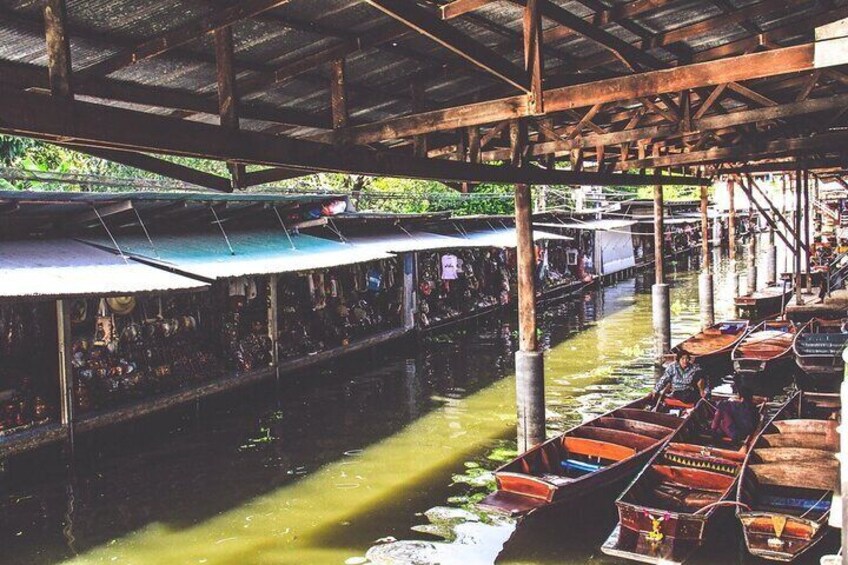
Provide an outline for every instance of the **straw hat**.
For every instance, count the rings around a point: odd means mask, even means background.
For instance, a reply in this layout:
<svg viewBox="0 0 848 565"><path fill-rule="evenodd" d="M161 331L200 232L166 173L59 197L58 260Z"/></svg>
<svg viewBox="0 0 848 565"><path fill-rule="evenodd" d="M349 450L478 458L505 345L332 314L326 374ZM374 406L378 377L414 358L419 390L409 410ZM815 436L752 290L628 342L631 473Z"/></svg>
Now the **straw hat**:
<svg viewBox="0 0 848 565"><path fill-rule="evenodd" d="M113 313L120 316L128 315L133 311L136 306L136 298L133 296L119 296L117 297L110 297L106 299L108 306Z"/></svg>

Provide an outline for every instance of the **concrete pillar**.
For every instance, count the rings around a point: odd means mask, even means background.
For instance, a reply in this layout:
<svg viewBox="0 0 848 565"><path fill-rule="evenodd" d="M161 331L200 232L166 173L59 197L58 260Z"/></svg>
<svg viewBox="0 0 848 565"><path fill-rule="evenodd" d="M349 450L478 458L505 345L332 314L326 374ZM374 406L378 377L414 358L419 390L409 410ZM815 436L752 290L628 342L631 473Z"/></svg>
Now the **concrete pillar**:
<svg viewBox="0 0 848 565"><path fill-rule="evenodd" d="M747 245L746 270L746 294L753 294L757 288L757 263L756 238L752 235L749 240Z"/></svg>
<svg viewBox="0 0 848 565"><path fill-rule="evenodd" d="M735 197L735 181L732 177L727 179L728 199L728 211L729 215L728 220L728 248L729 258L732 263L736 258L736 212L734 195Z"/></svg>
<svg viewBox="0 0 848 565"><path fill-rule="evenodd" d="M67 429L68 439L68 445L72 455L74 451L74 400L73 381L71 319L70 304L69 300L60 299L55 302L56 308L58 355L59 390L60 424Z"/></svg>
<svg viewBox="0 0 848 565"><path fill-rule="evenodd" d="M517 248L519 335L519 349L515 358L516 376L517 426L518 446L520 452L545 441L544 367L542 354L537 351L535 291L535 251L532 233L531 196L531 189L529 185L518 184L515 188L515 205Z"/></svg>
<svg viewBox="0 0 848 565"><path fill-rule="evenodd" d="M412 330L415 325L415 313L417 309L417 295L415 291L415 279L416 253L412 252L403 254L403 297L402 302L403 306L402 321L404 330Z"/></svg>
<svg viewBox="0 0 848 565"><path fill-rule="evenodd" d="M715 322L714 308L713 281L713 276L711 272L702 272L699 276L699 287L700 319L702 329L712 326Z"/></svg>
<svg viewBox="0 0 848 565"><path fill-rule="evenodd" d="M516 388L518 443L518 450L520 454L545 440L545 406L543 353L536 351L518 351L515 356L516 376Z"/></svg>
<svg viewBox="0 0 848 565"><path fill-rule="evenodd" d="M807 251L805 255L806 259L806 289L808 293L812 293L811 260L811 253L813 249L813 241L810 230L810 219L811 207L809 185L809 170L805 168L803 177L804 207L803 212L804 224L803 228L804 232L804 238L807 245Z"/></svg>
<svg viewBox="0 0 848 565"><path fill-rule="evenodd" d="M772 241L768 247L766 253L766 285L773 285L777 283L777 248L773 241Z"/></svg>
<svg viewBox="0 0 848 565"><path fill-rule="evenodd" d="M663 191L662 185L654 185L654 213L655 275L655 283L652 287L652 308L653 330L655 341L655 352L657 364L661 364L666 353L670 352L670 311L669 288L664 279L664 214Z"/></svg>
<svg viewBox="0 0 848 565"><path fill-rule="evenodd" d="M796 251L794 259L795 296L797 305L803 305L804 301L801 288L801 257L803 252L802 245L802 225L801 221L802 199L802 188L801 169L797 168L795 178L795 213L794 218L796 238Z"/></svg>
<svg viewBox="0 0 848 565"><path fill-rule="evenodd" d="M671 335L670 322L670 296L668 284L663 283L652 285L652 317L656 357L658 364L661 364L665 356L670 350Z"/></svg>
<svg viewBox="0 0 848 565"><path fill-rule="evenodd" d="M844 350L842 355L845 365L846 371L842 382L840 386L841 406L841 416L839 428L840 454L839 453L840 465L840 477L841 521L842 559L841 561L843 565L848 565L848 530L848 466L846 458L848 454L848 419L846 419L846 407L848 407L848 350Z"/></svg>

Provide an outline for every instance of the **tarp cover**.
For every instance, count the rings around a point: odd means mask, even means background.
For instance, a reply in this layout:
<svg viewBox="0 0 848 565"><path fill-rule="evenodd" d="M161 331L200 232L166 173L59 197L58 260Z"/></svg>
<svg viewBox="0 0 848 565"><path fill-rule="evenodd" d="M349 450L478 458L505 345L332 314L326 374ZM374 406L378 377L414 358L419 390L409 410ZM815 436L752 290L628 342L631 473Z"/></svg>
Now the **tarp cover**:
<svg viewBox="0 0 848 565"><path fill-rule="evenodd" d="M374 235L348 236L348 241L356 247L376 250L389 253L393 252L397 253L441 249L458 247L457 237L419 231L412 231L405 233L397 233Z"/></svg>
<svg viewBox="0 0 848 565"><path fill-rule="evenodd" d="M389 253L303 234L291 234L291 241L282 230L227 231L232 253L220 231L201 234L152 234L153 247L144 235L120 236L116 240L121 250L125 253L152 263L173 268L185 273L211 280L237 277L314 270L394 257ZM110 248L114 247L108 237L91 241Z"/></svg>
<svg viewBox="0 0 848 565"><path fill-rule="evenodd" d="M636 222L631 220L607 219L599 219L581 220L571 219L570 221L558 223L535 223L534 226L544 227L566 229L589 230L595 231L602 230L621 230L627 228L636 224Z"/></svg>
<svg viewBox="0 0 848 565"><path fill-rule="evenodd" d="M120 256L74 240L66 239L8 241L0 242L0 297L67 297L93 295L112 295L159 291L196 289L209 286L202 282L145 265L129 259L125 261Z"/></svg>
<svg viewBox="0 0 848 565"><path fill-rule="evenodd" d="M596 256L596 260L595 264L601 266L601 273L607 275L615 273L635 266L635 259L633 242L630 234L617 231L612 231L602 230L597 232L595 250Z"/></svg>
<svg viewBox="0 0 848 565"><path fill-rule="evenodd" d="M458 235L454 238L457 242L453 247L482 247L513 248L517 247L517 236L514 228L498 228L494 229L466 232L466 234ZM551 240L560 240L569 241L574 239L566 236L534 229L533 233L534 241Z"/></svg>

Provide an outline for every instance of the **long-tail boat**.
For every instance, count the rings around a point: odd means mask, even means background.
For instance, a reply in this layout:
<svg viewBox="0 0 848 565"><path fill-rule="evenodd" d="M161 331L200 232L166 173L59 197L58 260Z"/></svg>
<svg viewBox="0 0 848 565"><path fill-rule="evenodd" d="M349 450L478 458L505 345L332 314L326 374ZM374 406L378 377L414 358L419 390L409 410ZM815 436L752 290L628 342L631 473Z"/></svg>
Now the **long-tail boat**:
<svg viewBox="0 0 848 565"><path fill-rule="evenodd" d="M792 348L797 328L788 320L767 320L752 328L737 344L734 348L731 355L734 371L743 377L747 385L756 377L778 377L789 373L785 369L793 363Z"/></svg>
<svg viewBox="0 0 848 565"><path fill-rule="evenodd" d="M575 427L529 450L495 471L497 490L478 503L481 508L518 517L524 517L541 509L556 506L590 494L611 485L631 478L664 441L684 422L684 418L671 414L670 409L682 414L685 410L665 408L664 404L654 402L647 396ZM654 411L658 403L664 411Z"/></svg>
<svg viewBox="0 0 848 565"><path fill-rule="evenodd" d="M688 352L703 369L730 369L730 354L734 347L745 335L749 327L749 320L727 320L715 324L693 335L680 343L672 349L672 353L683 351Z"/></svg>
<svg viewBox="0 0 848 565"><path fill-rule="evenodd" d="M616 501L619 514L619 523L601 548L608 555L649 563L682 563L694 553L706 539L708 525L722 506L726 505L735 490L738 473L745 459L746 447L754 438L756 431L742 441L735 442L728 438L715 439L710 432L710 424L717 409L704 399L697 404L690 417L655 455Z"/></svg>
<svg viewBox="0 0 848 565"><path fill-rule="evenodd" d="M838 481L838 462L835 455L839 449L835 415L838 411L838 405L823 406L817 399L819 395L797 394L795 398L781 409L763 431L750 451L742 468L737 493L737 517L741 523L748 551L757 557L786 562L792 561L808 550L824 536L830 511L832 492Z"/></svg>
<svg viewBox="0 0 848 565"><path fill-rule="evenodd" d="M752 293L736 297L734 301L738 317L754 321L770 317L778 314L782 311L784 306L791 296L792 288L789 284L781 284L779 285L770 285Z"/></svg>
<svg viewBox="0 0 848 565"><path fill-rule="evenodd" d="M842 358L842 353L848 341L848 319L832 320L814 318L798 330L794 341L793 348L796 363L800 369L812 377L841 377L844 369L844 362Z"/></svg>

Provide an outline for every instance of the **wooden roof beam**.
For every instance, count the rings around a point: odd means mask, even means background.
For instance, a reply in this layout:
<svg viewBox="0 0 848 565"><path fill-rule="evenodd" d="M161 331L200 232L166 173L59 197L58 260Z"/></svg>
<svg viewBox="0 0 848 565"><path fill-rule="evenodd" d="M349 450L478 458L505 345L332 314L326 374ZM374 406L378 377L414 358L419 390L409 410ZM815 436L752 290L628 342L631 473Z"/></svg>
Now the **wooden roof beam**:
<svg viewBox="0 0 848 565"><path fill-rule="evenodd" d="M550 113L591 106L595 104L630 100L660 94L797 72L814 70L816 42L800 45L707 62L699 63L552 89L544 92L546 112ZM316 136L317 140L330 141L342 139L352 144L364 144L475 125L480 125L529 115L527 94L510 97L405 116ZM844 58L829 58L825 64L836 65L848 63L848 45L844 45ZM848 41L843 39L827 42L831 45Z"/></svg>
<svg viewBox="0 0 848 565"><path fill-rule="evenodd" d="M414 3L401 0L365 0L371 5L456 54L517 89L527 93L531 90L525 71L489 48L464 35L450 25L445 23L432 13Z"/></svg>
<svg viewBox="0 0 848 565"><path fill-rule="evenodd" d="M505 167L454 161L410 158L406 155L374 152L370 148L353 146L339 147L308 141L241 130L228 130L219 126L153 115L136 111L0 88L0 133L26 136L48 141L119 150L161 153L309 171L321 171L459 182L568 185L576 184L617 185L647 185L663 182L678 184L702 184L705 180L686 177L656 179L652 176L616 174L577 173L570 171L546 170L535 167Z"/></svg>

